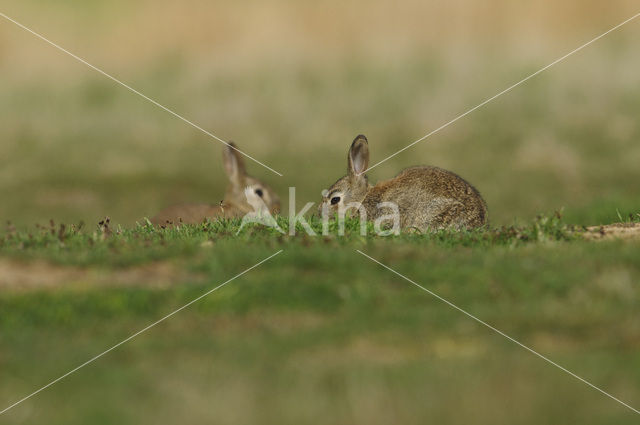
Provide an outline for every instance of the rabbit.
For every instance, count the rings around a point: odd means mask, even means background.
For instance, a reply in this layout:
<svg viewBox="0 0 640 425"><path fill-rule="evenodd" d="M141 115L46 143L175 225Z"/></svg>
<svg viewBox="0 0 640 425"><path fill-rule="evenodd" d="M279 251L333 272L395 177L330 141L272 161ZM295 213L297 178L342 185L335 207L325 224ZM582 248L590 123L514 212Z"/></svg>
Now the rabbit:
<svg viewBox="0 0 640 425"><path fill-rule="evenodd" d="M375 185L370 184L365 174L369 164L369 151L367 138L363 135L358 135L353 141L348 154L348 174L340 179L324 192L319 213L324 209L332 215L350 203L360 203L366 213L367 219L372 220L390 213L388 208L381 208L377 205L382 202L392 202L398 206L400 228L417 230L422 232L447 228L463 229L480 227L487 223L488 214L486 204L478 191L470 184L455 173L434 166L416 166L405 169L389 180L379 182Z"/></svg>
<svg viewBox="0 0 640 425"><path fill-rule="evenodd" d="M280 209L280 200L276 193L267 185L261 181L247 174L242 156L236 149L235 143L231 142L225 148L223 152L225 171L229 179L230 184L227 188L224 199L219 205L203 204L182 204L171 206L161 211L150 220L152 224L163 226L183 223L190 224L196 224L201 223L206 219L241 217L250 212L255 212L256 206L268 209L268 213L278 213Z"/></svg>

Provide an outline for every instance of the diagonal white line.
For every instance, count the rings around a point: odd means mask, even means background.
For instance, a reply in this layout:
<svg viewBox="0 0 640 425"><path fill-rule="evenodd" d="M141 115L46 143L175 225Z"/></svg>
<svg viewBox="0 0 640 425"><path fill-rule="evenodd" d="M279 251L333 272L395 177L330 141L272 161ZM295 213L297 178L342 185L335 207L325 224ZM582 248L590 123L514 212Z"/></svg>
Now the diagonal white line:
<svg viewBox="0 0 640 425"><path fill-rule="evenodd" d="M551 360L545 356L518 341L470 313L412 280L372 257L359 250L355 250L359 253L388 270L417 287L464 314L472 319L497 333L523 348L570 375L610 398L631 410L637 414L640 414L640 411L594 385L572 372Z"/></svg>
<svg viewBox="0 0 640 425"><path fill-rule="evenodd" d="M548 65L521 80L465 112L448 122L427 134L382 160L376 163L364 171L368 171L385 162L422 141L444 129L464 117L487 104L506 93L562 61L585 48L605 36L640 16L640 12L598 36L554 61Z"/></svg>
<svg viewBox="0 0 640 425"><path fill-rule="evenodd" d="M248 272L264 263L282 252L282 249L241 272L219 285L199 296L188 303L151 324L97 355L42 387L25 397L19 400L2 410L0 414L1 415L16 406L58 382L68 376L98 359L106 354L122 345L179 312L208 295Z"/></svg>
<svg viewBox="0 0 640 425"><path fill-rule="evenodd" d="M13 19L0 11L0 16L11 22L61 51L113 81L165 111L207 135L229 147L267 169L280 176L284 176L281 173L266 165L248 154L237 148L215 135L199 126L186 118L145 95L118 79L67 50L38 33Z"/></svg>

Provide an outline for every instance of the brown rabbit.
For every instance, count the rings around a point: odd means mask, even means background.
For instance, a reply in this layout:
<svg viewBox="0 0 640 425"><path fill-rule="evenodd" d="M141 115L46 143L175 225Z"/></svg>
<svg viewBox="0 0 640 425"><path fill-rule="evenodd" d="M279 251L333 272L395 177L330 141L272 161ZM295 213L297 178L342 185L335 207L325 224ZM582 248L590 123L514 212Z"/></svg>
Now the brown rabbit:
<svg viewBox="0 0 640 425"><path fill-rule="evenodd" d="M471 185L459 176L449 171L431 166L418 166L405 169L390 180L379 182L374 186L369 183L365 173L369 164L369 155L368 142L365 136L359 135L354 140L348 153L348 174L334 183L328 191L324 192L320 210L326 208L331 215L351 203L360 203L367 214L367 219L372 220L389 213L389 209L379 208L379 202L394 202L398 207L401 228L408 229L412 228L422 231L447 228L473 228L483 226L487 221L487 207L479 192Z"/></svg>
<svg viewBox="0 0 640 425"><path fill-rule="evenodd" d="M279 197L269 186L257 179L247 175L242 157L237 151L234 143L230 143L223 151L225 170L230 182L223 201L219 205L203 204L183 204L171 206L163 210L150 220L155 225L176 225L182 222L188 224L197 224L202 222L206 219L240 217L262 205L266 207L270 213L279 213L280 203Z"/></svg>

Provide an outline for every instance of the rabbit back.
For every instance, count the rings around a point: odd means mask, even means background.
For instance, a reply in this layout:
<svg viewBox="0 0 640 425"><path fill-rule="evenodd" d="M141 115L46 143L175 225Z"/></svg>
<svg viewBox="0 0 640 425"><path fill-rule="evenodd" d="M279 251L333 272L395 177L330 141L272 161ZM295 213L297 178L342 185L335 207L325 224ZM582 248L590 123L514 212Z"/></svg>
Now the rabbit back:
<svg viewBox="0 0 640 425"><path fill-rule="evenodd" d="M419 166L406 169L391 179L378 183L370 189L362 202L370 218L375 218L390 213L377 207L380 202L392 202L398 205L400 216L400 227L405 228L413 228L423 231L431 229L454 228L471 228L483 226L487 221L487 209L486 204L478 191L470 184L455 173L434 166Z"/></svg>

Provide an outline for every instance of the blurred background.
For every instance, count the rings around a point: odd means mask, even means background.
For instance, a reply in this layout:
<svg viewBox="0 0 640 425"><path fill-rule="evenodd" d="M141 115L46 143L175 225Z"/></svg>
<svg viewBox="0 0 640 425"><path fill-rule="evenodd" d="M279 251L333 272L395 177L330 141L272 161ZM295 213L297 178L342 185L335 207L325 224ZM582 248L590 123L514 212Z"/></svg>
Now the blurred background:
<svg viewBox="0 0 640 425"><path fill-rule="evenodd" d="M249 173L270 183L285 198L288 185L298 187L298 204L319 199L320 192L345 172L347 147L358 132L368 135L375 163L638 12L636 0L584 0L517 2L504 0L370 1L184 1L2 0L1 11L222 138L236 141L241 149L284 174L282 178L248 160ZM222 145L2 18L0 26L0 219L24 226L50 220L96 222L105 215L126 226L176 202L220 202L226 183L222 168ZM581 224L612 222L640 210L638 180L640 168L640 64L640 21L631 23L430 138L371 171L373 181L390 177L409 165L432 164L456 171L479 189L488 202L492 224L500 226L564 207L566 219Z"/></svg>

